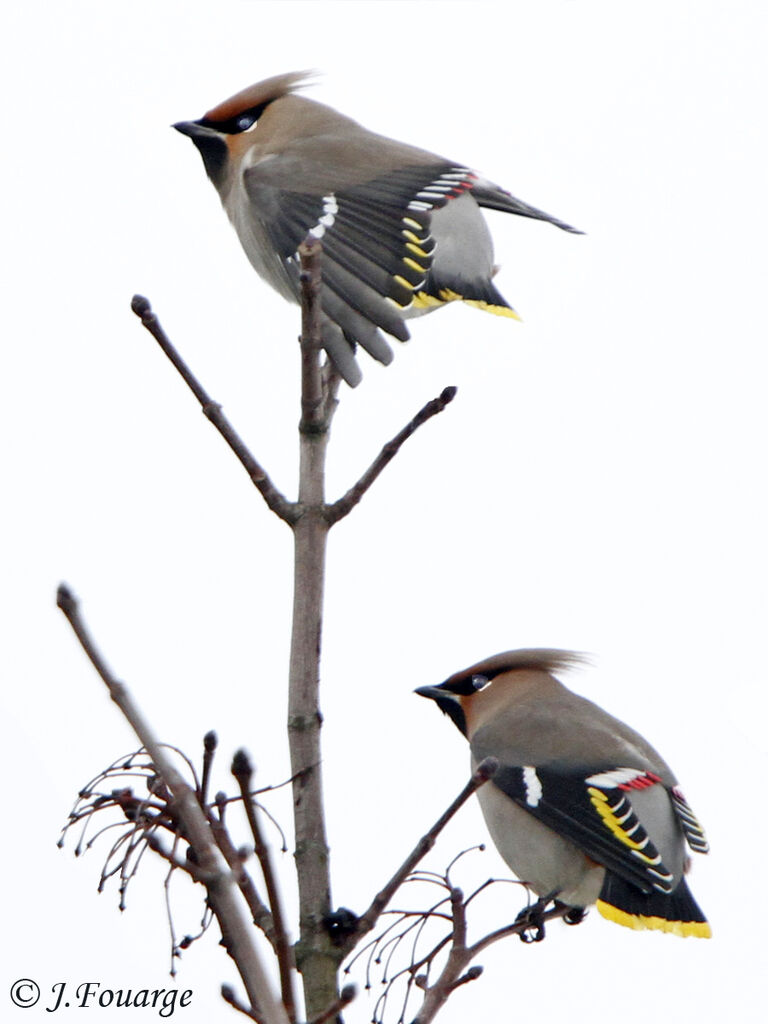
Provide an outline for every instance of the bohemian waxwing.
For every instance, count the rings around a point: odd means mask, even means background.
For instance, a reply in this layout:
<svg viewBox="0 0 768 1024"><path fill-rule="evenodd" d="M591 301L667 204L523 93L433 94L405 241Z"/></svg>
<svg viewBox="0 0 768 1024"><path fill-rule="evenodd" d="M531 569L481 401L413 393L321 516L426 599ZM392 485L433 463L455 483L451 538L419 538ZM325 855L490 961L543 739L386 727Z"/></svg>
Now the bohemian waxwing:
<svg viewBox="0 0 768 1024"><path fill-rule="evenodd" d="M393 352L378 328L404 342L409 336L403 318L418 315L457 299L501 315L517 317L491 281L494 271L492 242L480 206L550 222L567 231L582 233L518 199L461 164L374 133L327 106L293 94L311 75L300 71L268 78L225 100L198 120L172 126L193 140L248 257L256 271L286 299L299 301L298 247L308 234L323 240L323 345L340 374L353 387L362 377L353 354L357 343L382 363L390 363Z"/></svg>
<svg viewBox="0 0 768 1024"><path fill-rule="evenodd" d="M700 854L709 851L704 832L683 796L671 769L645 739L596 705L565 688L553 674L581 661L577 654L555 650L517 650L496 655L453 675L439 686L418 688L416 693L434 700L469 740L473 767L490 755L500 762L497 772L477 793L492 840L511 870L544 900L555 899L577 909L595 903L603 916L627 927L655 929L683 936L710 937L711 929L689 890L684 875L688 866L685 844Z"/></svg>

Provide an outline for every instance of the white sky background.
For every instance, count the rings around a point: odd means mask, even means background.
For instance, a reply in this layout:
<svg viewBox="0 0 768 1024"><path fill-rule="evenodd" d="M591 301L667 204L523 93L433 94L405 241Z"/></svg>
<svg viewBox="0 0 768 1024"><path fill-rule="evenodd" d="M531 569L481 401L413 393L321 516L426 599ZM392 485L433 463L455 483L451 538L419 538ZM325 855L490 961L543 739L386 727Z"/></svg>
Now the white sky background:
<svg viewBox="0 0 768 1024"><path fill-rule="evenodd" d="M161 734L199 762L203 733L216 727L222 747L215 786L232 789L227 764L238 745L250 749L265 785L289 775L283 732L290 607L290 532L272 516L128 305L134 291L148 295L174 341L282 489L293 494L297 459L298 315L251 272L190 141L169 130L256 79L309 66L324 72L311 94L380 131L475 166L520 197L588 231L585 237L492 214L501 290L523 316L523 325L455 306L418 322L388 369L361 355L364 383L343 393L330 453L329 496L338 496L425 401L455 383L458 400L409 443L353 516L331 534L323 666L324 753L335 901L359 911L466 780L468 751L454 727L411 691L496 651L523 646L572 647L594 655L593 666L572 677L572 686L643 731L671 762L710 835L712 855L696 859L690 885L714 925L711 943L628 931L591 914L578 930L556 924L535 948L510 940L481 956L486 975L457 994L439 1020L567 1019L582 1024L617 1006L646 1005L655 1020L721 1021L739 1000L742 1021L758 1020L764 968L764 845L766 502L765 469L766 8L762 2L551 2L532 3L172 3L16 5L3 45L5 304L3 638L6 789L3 1003L14 979L143 987L169 986L161 871L144 865L119 916L116 888L95 892L107 840L80 861L54 845L78 787L136 744L53 604L58 581L70 583L105 655ZM219 982L238 979L212 933L184 956L176 984L195 993L181 1020L237 1019L218 999ZM478 808L466 807L426 864L441 870L458 850L486 838ZM518 889L503 886L470 926L475 936L511 918L523 903ZM494 851L470 857L460 884L508 873ZM180 881L174 891L178 933L194 930L199 910ZM364 993L346 1015L350 1024L369 1020L373 1004ZM9 1012L11 1020L41 1020L42 1006ZM119 1011L96 1011L100 1023L126 1019ZM288 828L288 800L271 803Z"/></svg>

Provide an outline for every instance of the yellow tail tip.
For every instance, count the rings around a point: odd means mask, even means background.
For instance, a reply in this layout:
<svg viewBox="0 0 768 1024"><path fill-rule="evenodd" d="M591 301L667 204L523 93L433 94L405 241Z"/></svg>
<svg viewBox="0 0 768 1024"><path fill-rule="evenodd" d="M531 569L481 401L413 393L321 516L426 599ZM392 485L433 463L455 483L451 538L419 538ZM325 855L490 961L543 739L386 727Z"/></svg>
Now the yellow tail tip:
<svg viewBox="0 0 768 1024"><path fill-rule="evenodd" d="M462 295L448 288L440 289L439 296L444 302L461 301L468 305L493 314L510 318L521 321L521 318L514 309L508 306L490 303L484 300L466 298Z"/></svg>
<svg viewBox="0 0 768 1024"><path fill-rule="evenodd" d="M493 314L510 318L522 323L522 319L513 308L487 302L483 300L469 299L450 289L444 287L437 296L421 290L414 293L411 305L417 309L425 309L436 308L455 301L461 301L468 305ZM400 283L407 286L408 282L401 278L394 278Z"/></svg>
<svg viewBox="0 0 768 1024"><path fill-rule="evenodd" d="M510 307L493 304L478 300L464 299L466 304L490 313L500 316L510 318L522 323L522 319L516 311Z"/></svg>
<svg viewBox="0 0 768 1024"><path fill-rule="evenodd" d="M639 914L632 914L617 908L601 900L597 900L597 909L603 917L620 925L636 930L657 930L683 937L711 938L712 932L709 922L704 921L675 921L655 916L647 916Z"/></svg>

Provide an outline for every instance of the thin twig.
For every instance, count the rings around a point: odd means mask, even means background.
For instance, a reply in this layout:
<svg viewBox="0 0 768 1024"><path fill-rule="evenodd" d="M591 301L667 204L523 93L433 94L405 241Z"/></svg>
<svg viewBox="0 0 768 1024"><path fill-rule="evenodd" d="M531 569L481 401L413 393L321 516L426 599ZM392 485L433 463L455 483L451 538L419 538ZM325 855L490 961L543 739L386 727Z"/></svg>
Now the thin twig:
<svg viewBox="0 0 768 1024"><path fill-rule="evenodd" d="M488 934L469 947L468 952L472 958L492 944L511 935L520 934L531 927L530 922L523 919ZM558 903L549 909L542 912L540 916L540 922L547 921L563 917L573 908L565 904Z"/></svg>
<svg viewBox="0 0 768 1024"><path fill-rule="evenodd" d="M424 1001L412 1024L429 1024L455 989L479 977L483 971L479 964L464 970L478 954L492 944L510 935L519 934L532 926L524 919L490 933L469 947L466 944L466 903L460 890L455 889L450 893L453 912L453 927L451 947L446 963L434 984L426 988ZM539 922L564 916L570 908L560 903L540 915Z"/></svg>
<svg viewBox="0 0 768 1024"><path fill-rule="evenodd" d="M257 815L256 807L250 793L253 770L250 760L245 751L239 750L233 758L232 773L238 784L254 842L254 851L258 859L266 887L268 903L272 914L275 936L275 950L278 962L282 1000L292 1024L296 1021L296 998L294 988L293 959L291 944L288 936L282 902L269 847L265 841Z"/></svg>
<svg viewBox="0 0 768 1024"><path fill-rule="evenodd" d="M439 976L432 986L427 986L423 1003L412 1024L426 1024L433 1019L438 1010L446 1001L455 988L479 976L478 971L462 973L472 957L466 946L466 918L463 894L459 888L453 888L450 895L453 923L450 949L447 959Z"/></svg>
<svg viewBox="0 0 768 1024"><path fill-rule="evenodd" d="M173 808L183 829L184 835L194 852L198 867L207 877L206 886L211 907L217 917L225 947L235 963L246 989L252 1007L259 1007L264 1024L287 1024L288 1019L284 1009L274 997L269 979L253 942L250 927L237 896L236 882L216 844L195 792L186 782L169 758L128 692L127 687L115 678L93 642L80 613L78 602L68 587L62 584L57 591L57 605L64 614L88 657L107 687L110 695L132 727L172 797Z"/></svg>
<svg viewBox="0 0 768 1024"><path fill-rule="evenodd" d="M176 869L188 874L194 882L205 885L209 879L207 874L202 871L190 861L179 856L175 849L168 849L157 834L153 832L146 836L146 845L155 853L163 859L167 861L171 870Z"/></svg>
<svg viewBox="0 0 768 1024"><path fill-rule="evenodd" d="M204 737L204 746L203 769L202 778L200 786L200 801L202 806L206 805L208 797L207 796L211 770L214 756L218 745L218 738L215 730L209 730Z"/></svg>
<svg viewBox="0 0 768 1024"><path fill-rule="evenodd" d="M242 862L240 855L234 845L224 824L213 815L209 815L209 823L217 844L234 875L236 881L247 903L252 916L253 923L261 930L274 949L276 949L276 940L274 924L271 913L258 894L255 883Z"/></svg>
<svg viewBox="0 0 768 1024"><path fill-rule="evenodd" d="M461 889L455 887L451 891L450 898L453 922L452 941L453 947L460 949L465 949L467 932L463 893Z"/></svg>
<svg viewBox="0 0 768 1024"><path fill-rule="evenodd" d="M166 856L171 863L164 880L164 891L166 914L171 942L170 965L170 972L171 977L176 977L176 959L179 953L179 949L176 934L171 903L170 889L171 881L175 867L175 861L179 859L176 852L176 842L174 848L166 853L161 844L159 846L162 856ZM148 838L148 845L151 845L152 834Z"/></svg>
<svg viewBox="0 0 768 1024"><path fill-rule="evenodd" d="M232 1007L258 1024L264 1024L262 1017L257 1013L250 1009L240 1002L231 986L223 983L220 990L223 999Z"/></svg>
<svg viewBox="0 0 768 1024"><path fill-rule="evenodd" d="M428 402L399 433L384 445L376 459L355 484L339 499L328 507L327 512L328 521L331 525L346 516L359 502L388 464L395 456L408 438L412 436L416 430L434 416L442 412L454 398L458 388L450 386L445 388L438 397Z"/></svg>
<svg viewBox="0 0 768 1024"><path fill-rule="evenodd" d="M132 311L140 318L142 324L156 340L201 405L202 411L215 427L235 454L271 510L285 522L290 523L294 520L296 513L295 507L274 485L264 469L251 453L224 413L220 404L213 401L194 375L166 334L147 299L140 295L134 295L131 304Z"/></svg>
<svg viewBox="0 0 768 1024"><path fill-rule="evenodd" d="M434 845L437 837L445 826L472 794L491 778L498 768L498 761L494 758L488 757L481 762L462 791L430 829L418 842L413 850L389 881L375 897L367 910L358 920L356 930L350 937L344 947L345 956L351 951L363 936L374 927L379 917L395 893L420 861Z"/></svg>

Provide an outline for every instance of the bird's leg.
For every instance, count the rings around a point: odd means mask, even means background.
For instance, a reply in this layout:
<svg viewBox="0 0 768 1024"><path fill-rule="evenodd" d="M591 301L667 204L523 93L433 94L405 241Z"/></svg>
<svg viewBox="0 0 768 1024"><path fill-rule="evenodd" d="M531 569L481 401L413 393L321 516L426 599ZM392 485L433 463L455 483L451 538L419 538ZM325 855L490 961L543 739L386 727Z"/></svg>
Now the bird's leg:
<svg viewBox="0 0 768 1024"><path fill-rule="evenodd" d="M520 940L527 944L542 941L545 937L545 929L543 915L549 904L557 894L554 892L540 898L517 915L515 923L524 923L525 927L519 934Z"/></svg>

